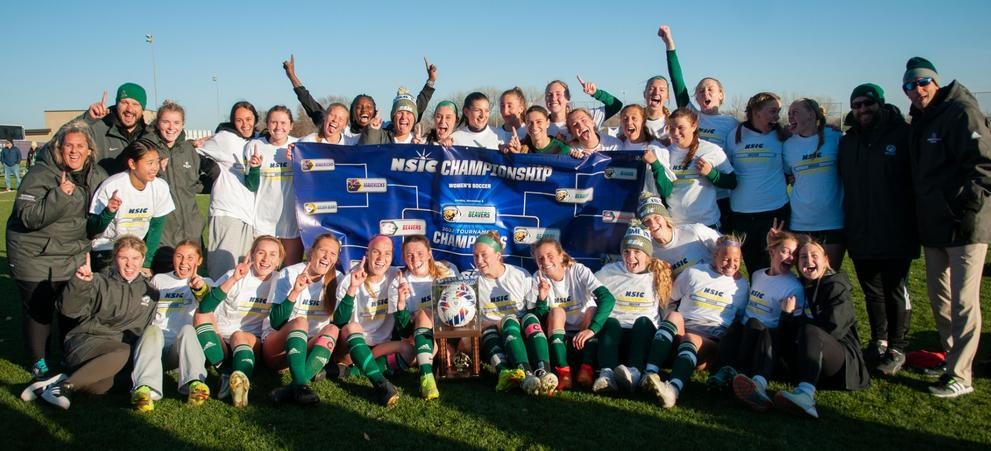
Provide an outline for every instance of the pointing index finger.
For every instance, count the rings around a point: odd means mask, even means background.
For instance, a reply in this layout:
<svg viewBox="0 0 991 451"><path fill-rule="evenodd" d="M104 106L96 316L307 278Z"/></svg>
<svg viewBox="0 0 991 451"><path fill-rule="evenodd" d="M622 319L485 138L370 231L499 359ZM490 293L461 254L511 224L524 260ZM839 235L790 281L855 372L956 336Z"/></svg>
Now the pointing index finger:
<svg viewBox="0 0 991 451"><path fill-rule="evenodd" d="M104 90L102 96L100 104L105 106L106 105L107 95L108 94L106 90Z"/></svg>
<svg viewBox="0 0 991 451"><path fill-rule="evenodd" d="M430 64L427 57L425 55L423 58L425 65L426 68L429 72L430 66Z"/></svg>
<svg viewBox="0 0 991 451"><path fill-rule="evenodd" d="M576 75L577 79L582 86L585 86L586 84L586 83L582 78L580 75Z"/></svg>

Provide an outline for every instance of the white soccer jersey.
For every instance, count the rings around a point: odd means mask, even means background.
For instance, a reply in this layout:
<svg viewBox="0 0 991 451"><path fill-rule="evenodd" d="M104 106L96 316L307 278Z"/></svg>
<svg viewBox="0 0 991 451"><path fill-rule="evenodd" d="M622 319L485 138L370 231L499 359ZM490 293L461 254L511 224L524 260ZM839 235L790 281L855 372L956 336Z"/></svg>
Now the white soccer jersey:
<svg viewBox="0 0 991 451"><path fill-rule="evenodd" d="M294 238L299 236L299 229L296 216L293 182L292 164L287 155L287 145L296 142L295 138L289 137L287 144L282 146L271 145L266 138L255 139L247 143L243 150L245 161L249 161L256 147L262 158L260 180L255 199L256 216L254 226L257 235L271 235L281 238Z"/></svg>
<svg viewBox="0 0 991 451"><path fill-rule="evenodd" d="M504 263L505 270L502 275L495 279L488 278L476 272L478 279L478 293L480 305L480 313L483 320L497 322L507 316L521 317L526 309L526 296L532 285L531 277L524 269Z"/></svg>
<svg viewBox="0 0 991 451"><path fill-rule="evenodd" d="M591 307L596 307L596 302L593 293L595 289L603 286L588 267L576 262L566 269L562 281L557 281L547 278L550 282L551 287L547 302L549 308L562 308L566 314L566 331L577 331L581 325L585 312ZM535 273L532 278L531 290L527 295L527 308L532 309L536 307L537 297L539 293L539 279Z"/></svg>
<svg viewBox="0 0 991 451"><path fill-rule="evenodd" d="M754 213L770 211L780 208L788 202L784 174L783 145L778 139L776 130L762 134L740 124L741 140L738 144L735 140L735 132L724 149L737 176L737 187L733 189L730 197L731 207L734 212L747 213Z"/></svg>
<svg viewBox="0 0 991 451"><path fill-rule="evenodd" d="M415 276L407 270L403 270L403 276L410 290L410 294L406 301L406 310L413 314L422 309L430 310L432 307L432 291L434 279L430 274L423 276ZM395 277L389 287L389 297L390 309L398 312L398 289L401 282L400 277ZM453 265L447 262L436 262L444 265L447 269L448 273L440 278L457 276L458 272L457 268Z"/></svg>
<svg viewBox="0 0 991 451"><path fill-rule="evenodd" d="M89 212L93 214L99 214L105 209L115 190L122 202L114 218L104 231L92 241L94 251L112 251L114 241L122 235L131 234L142 240L146 237L152 218L164 217L175 209L167 182L159 177L146 184L143 190L139 190L132 185L129 172L122 172L109 177L99 186L94 194Z"/></svg>
<svg viewBox="0 0 991 451"><path fill-rule="evenodd" d="M588 153L596 151L612 151L624 149L624 145L622 141L617 138L604 133L599 133L599 144L593 148L584 148L581 143L577 142L572 146L572 150L581 151Z"/></svg>
<svg viewBox="0 0 991 451"><path fill-rule="evenodd" d="M838 173L837 161L840 133L827 127L824 131L824 144L818 148L818 134L806 137L795 134L784 143L784 157L787 173L792 174L795 178L790 197L791 219L788 226L792 230L809 232L842 229L844 222L842 203L843 199L843 192Z"/></svg>
<svg viewBox="0 0 991 451"><path fill-rule="evenodd" d="M342 132L338 142L331 142L321 138L317 132L314 132L300 139L299 142L312 143L320 143L342 145L356 145L361 135L350 135Z"/></svg>
<svg viewBox="0 0 991 451"><path fill-rule="evenodd" d="M254 276L253 269L247 275L232 286L225 299L215 310L215 315L218 328L222 337L228 340L234 332L239 330L250 333L258 337L262 337L264 321L268 318L271 307L268 296L270 295L271 287L275 278L275 274L270 275L268 279L264 281ZM232 276L234 270L230 270L218 280L216 285L219 286Z"/></svg>
<svg viewBox="0 0 991 451"><path fill-rule="evenodd" d="M609 317L616 318L624 329L631 329L639 317L648 317L656 328L659 324L661 319L659 299L653 284L654 274L648 271L638 274L627 271L624 262L612 262L595 273L595 277L610 290L615 299L615 305Z"/></svg>
<svg viewBox="0 0 991 451"><path fill-rule="evenodd" d="M308 324L307 334L313 338L322 328L330 324L333 318L332 314L328 312L323 303L324 280L322 279L308 285L299 295L295 301L289 320L301 317L305 318ZM276 305L285 302L295 283L297 277L304 272L308 263L302 262L284 268L280 271L272 284L270 293L268 297L270 305ZM270 321L270 316L265 316L263 330L263 338L275 332ZM335 269L336 276L339 282L344 275Z"/></svg>
<svg viewBox="0 0 991 451"><path fill-rule="evenodd" d="M718 114L713 115L702 113L697 110L699 121L699 135L700 139L714 144L720 147L720 149L725 149L731 135L739 124L739 121L734 117L730 115ZM722 199L730 197L732 190L729 189L717 188L717 199ZM695 109L694 104L691 108Z"/></svg>
<svg viewBox="0 0 991 451"><path fill-rule="evenodd" d="M149 283L160 292L155 315L152 324L160 328L163 334L166 348L174 343L179 331L187 325L192 325L194 316L197 310L198 302L188 285L189 279L178 278L174 272L156 274ZM211 279L204 277L203 281L209 287L215 285Z"/></svg>
<svg viewBox="0 0 991 451"><path fill-rule="evenodd" d="M695 166L697 159L701 158L710 163L714 170L724 173L733 173L733 168L722 149L714 144L701 140L693 160L686 164L682 164L690 151L673 144L667 147L672 170L676 177L673 183L672 194L667 200L672 219L676 224L689 224L696 223L710 225L716 225L720 219L720 212L716 203L717 195L717 189L707 177L700 175Z"/></svg>
<svg viewBox="0 0 991 451"><path fill-rule="evenodd" d="M245 187L246 163L243 157L243 149L248 141L235 133L225 130L217 133L204 143L202 148L197 149L198 153L216 162L221 170L211 189L209 212L209 217L222 216L236 218L247 224L254 224L254 216L255 194Z"/></svg>
<svg viewBox="0 0 991 451"><path fill-rule="evenodd" d="M467 125L459 128L452 133L452 138L455 145L490 149L494 150L498 149L500 142L499 137L491 126L486 126L481 132L473 132L467 128Z"/></svg>
<svg viewBox="0 0 991 451"><path fill-rule="evenodd" d="M395 306L390 304L388 293L392 280L398 276L398 269L390 268L383 279L375 283L366 281L357 289L354 299L354 306L351 321L356 322L364 329L368 346L374 346L389 341L395 324L394 318ZM351 282L350 271L341 281L338 286L338 299L343 299L346 295Z"/></svg>
<svg viewBox="0 0 991 451"><path fill-rule="evenodd" d="M645 122L646 129L649 130L652 136L659 141L668 138L667 128L666 130L667 116L662 114L658 119L651 119L647 118Z"/></svg>
<svg viewBox="0 0 991 451"><path fill-rule="evenodd" d="M781 313L781 301L790 296L796 296L796 307L793 313L794 316L800 316L804 310L805 304L804 289L796 276L790 272L781 275L773 276L768 275L766 267L752 274L753 283L750 290L749 298L743 319L744 323L751 318L756 318L767 327L773 329L778 327Z"/></svg>
<svg viewBox="0 0 991 451"><path fill-rule="evenodd" d="M678 302L678 311L683 316L686 330L704 334L717 338L721 337L736 318L741 316L747 305L749 290L749 285L745 278L736 279L716 272L708 262L687 268L672 286L672 302Z"/></svg>
<svg viewBox="0 0 991 451"><path fill-rule="evenodd" d="M716 231L702 224L682 224L674 227L672 231L672 240L665 245L653 240L653 256L670 264L672 268L672 277L677 278L681 272L692 266L702 263L710 263L716 247L716 242L721 235Z"/></svg>

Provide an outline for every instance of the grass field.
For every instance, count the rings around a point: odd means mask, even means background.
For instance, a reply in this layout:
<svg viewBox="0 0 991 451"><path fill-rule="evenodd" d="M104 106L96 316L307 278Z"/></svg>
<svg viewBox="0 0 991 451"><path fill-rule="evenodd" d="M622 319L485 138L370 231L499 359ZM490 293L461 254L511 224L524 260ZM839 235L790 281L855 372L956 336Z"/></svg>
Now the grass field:
<svg viewBox="0 0 991 451"><path fill-rule="evenodd" d="M71 409L64 412L42 402L24 403L17 396L30 379L21 342L19 299L8 272L5 250L0 253L0 292L5 294L0 310L0 417L4 428L3 449L51 448L135 449L418 449L431 448L534 449L588 449L593 448L662 449L988 449L991 445L991 386L986 372L978 371L975 394L952 400L935 399L924 391L928 381L906 370L891 380L875 379L869 389L857 393L819 392L820 421L798 418L777 412L756 415L723 393L706 392L703 375L697 373L674 410L662 410L650 396L602 396L572 391L550 399L530 399L520 392L496 393L491 375L476 381L440 382L441 400L429 403L419 400L417 375L405 374L392 378L404 393L397 407L387 410L375 404L371 387L365 380L323 381L313 384L322 401L312 409L291 406L275 409L267 400L267 393L282 382L279 375L261 368L256 372L249 408L237 411L225 402L212 399L200 408L187 407L168 378L165 397L150 414L133 412L124 391L100 397L75 395ZM912 349L936 349L937 337L925 293L922 261L916 261L912 269L911 293L915 310L911 332ZM988 359L990 283L985 277L982 288L985 333L978 360ZM870 336L859 287L856 293L861 338ZM9 216L14 194L0 194L0 219ZM772 390L784 387L772 382ZM849 261L843 269L853 271Z"/></svg>

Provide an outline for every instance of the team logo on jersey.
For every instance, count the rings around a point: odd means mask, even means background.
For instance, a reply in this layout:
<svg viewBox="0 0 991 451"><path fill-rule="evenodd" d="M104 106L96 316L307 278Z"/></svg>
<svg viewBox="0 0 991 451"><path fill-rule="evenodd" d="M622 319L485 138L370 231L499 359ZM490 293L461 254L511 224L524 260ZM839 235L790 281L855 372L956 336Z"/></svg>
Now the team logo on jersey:
<svg viewBox="0 0 991 451"><path fill-rule="evenodd" d="M563 203L581 204L589 202L593 200L593 195L594 191L593 188L580 189L560 188L555 191L555 197L558 202Z"/></svg>
<svg viewBox="0 0 991 451"><path fill-rule="evenodd" d="M545 237L549 238L560 239L560 229L525 227L515 227L513 231L513 238L515 243L520 244L532 244Z"/></svg>
<svg viewBox="0 0 991 451"><path fill-rule="evenodd" d="M942 139L938 136L936 132L933 132L927 140L928 144L938 144Z"/></svg>
<svg viewBox="0 0 991 451"><path fill-rule="evenodd" d="M885 147L884 151L884 155L889 156L895 156L897 152L896 146L892 144L890 144Z"/></svg>
<svg viewBox="0 0 991 451"><path fill-rule="evenodd" d="M636 218L635 212L628 212L609 210L602 210L602 218L604 223L628 223L632 220Z"/></svg>
<svg viewBox="0 0 991 451"><path fill-rule="evenodd" d="M494 224L496 221L496 210L494 206L478 206L456 205L449 205L442 208L442 215L447 222L471 224Z"/></svg>
<svg viewBox="0 0 991 451"><path fill-rule="evenodd" d="M379 233L386 236L401 236L422 235L426 235L426 224L424 220L396 219L388 219L379 221Z"/></svg>
<svg viewBox="0 0 991 451"><path fill-rule="evenodd" d="M303 172L318 171L332 171L336 170L336 165L334 159L304 159L301 163L301 168Z"/></svg>
<svg viewBox="0 0 991 451"><path fill-rule="evenodd" d="M310 202L304 203L303 207L306 214L311 215L333 213L337 213L338 209L337 202L333 201L325 201L323 202Z"/></svg>
<svg viewBox="0 0 991 451"><path fill-rule="evenodd" d="M346 188L348 193L385 193L387 190L387 182L385 178L348 178L346 181Z"/></svg>
<svg viewBox="0 0 991 451"><path fill-rule="evenodd" d="M638 174L638 170L634 168L609 167L604 170L604 175L606 179L629 180L636 180Z"/></svg>

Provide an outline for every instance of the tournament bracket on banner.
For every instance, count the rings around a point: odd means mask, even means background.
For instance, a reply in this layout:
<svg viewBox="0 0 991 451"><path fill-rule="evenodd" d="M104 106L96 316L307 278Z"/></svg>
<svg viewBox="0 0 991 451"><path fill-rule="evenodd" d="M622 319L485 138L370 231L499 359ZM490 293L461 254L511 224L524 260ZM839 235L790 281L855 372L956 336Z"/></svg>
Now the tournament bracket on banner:
<svg viewBox="0 0 991 451"><path fill-rule="evenodd" d="M341 260L345 269L365 254L369 240L377 233L395 237L424 234L432 244L436 260L448 260L463 270L473 267L472 249L478 235L495 228L503 238L507 263L535 269L529 245L546 236L557 238L572 257L595 270L609 257L618 254L620 241L634 214L647 169L640 151L598 152L583 160L559 155L509 154L478 148L414 145L343 146L314 143L296 143L293 163L297 218L307 247L318 234L331 232L342 242ZM394 265L403 265L399 240L395 241Z"/></svg>

